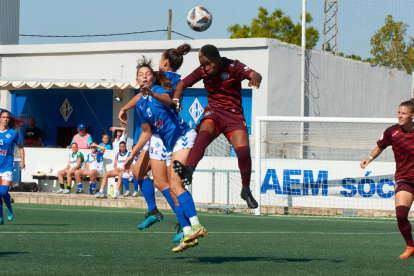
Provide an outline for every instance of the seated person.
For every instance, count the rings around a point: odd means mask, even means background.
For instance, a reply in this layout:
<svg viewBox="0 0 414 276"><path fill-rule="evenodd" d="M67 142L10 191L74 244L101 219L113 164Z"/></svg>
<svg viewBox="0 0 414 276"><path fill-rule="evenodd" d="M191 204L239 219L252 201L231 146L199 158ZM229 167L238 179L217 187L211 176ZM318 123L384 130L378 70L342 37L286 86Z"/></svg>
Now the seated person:
<svg viewBox="0 0 414 276"><path fill-rule="evenodd" d="M111 150L112 148L110 144L109 143L109 135L105 134L103 134L102 137L102 143L98 145L103 146L108 150Z"/></svg>
<svg viewBox="0 0 414 276"><path fill-rule="evenodd" d="M90 146L92 152L88 154L85 163L87 168L83 169L80 169L75 172L75 179L78 187L77 194L84 193L82 186L81 177L84 176L89 176L91 182L89 192L89 194L95 194L96 190L96 176L103 174L103 155L106 149L102 146L98 145L94 142Z"/></svg>
<svg viewBox="0 0 414 276"><path fill-rule="evenodd" d="M126 159L130 154L130 153L126 148L126 143L124 142L120 142L119 147L119 152L116 154L115 159L114 166L114 170L109 171L104 174L103 177L100 190L96 195L97 198L107 198L107 197L104 191L106 185L109 177L118 177L118 182L117 189L114 193L113 198L117 198L121 181L122 181L122 177L126 172L129 176L128 172L124 170L124 163Z"/></svg>
<svg viewBox="0 0 414 276"><path fill-rule="evenodd" d="M24 146L27 147L41 147L42 145L42 133L41 129L35 126L35 120L32 116L29 120L29 127L25 130L24 141Z"/></svg>
<svg viewBox="0 0 414 276"><path fill-rule="evenodd" d="M126 128L122 127L111 127L110 130L111 131L113 132L113 137L111 142L112 144L112 149L116 151L120 150L119 149L119 144L122 142L126 142L127 137L126 136Z"/></svg>
<svg viewBox="0 0 414 276"><path fill-rule="evenodd" d="M60 189L55 193L58 193L69 194L70 192L72 181L72 177L78 169L82 169L86 167L85 166L84 157L82 153L78 151L78 144L74 142L71 147L73 153L69 154L69 159L68 164L64 169L57 172L58 180L60 185ZM65 174L67 178L67 188L65 189L63 177L64 178Z"/></svg>
<svg viewBox="0 0 414 276"><path fill-rule="evenodd" d="M79 148L82 149L89 149L91 144L93 141L91 135L87 133L85 133L85 125L83 124L79 124L77 128L78 132L73 138L71 144L66 148L70 148L72 144L73 143L77 143Z"/></svg>

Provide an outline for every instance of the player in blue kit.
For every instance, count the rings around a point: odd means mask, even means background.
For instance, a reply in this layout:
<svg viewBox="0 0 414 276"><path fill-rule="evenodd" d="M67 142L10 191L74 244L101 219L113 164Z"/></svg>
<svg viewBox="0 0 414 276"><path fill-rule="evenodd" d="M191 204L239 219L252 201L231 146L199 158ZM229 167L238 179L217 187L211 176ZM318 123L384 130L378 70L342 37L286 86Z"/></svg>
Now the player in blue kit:
<svg viewBox="0 0 414 276"><path fill-rule="evenodd" d="M21 142L19 132L15 129L19 129L22 124L24 124L24 120L20 119L17 117L11 116L9 111L2 109L0 112L0 186L0 196L2 200L0 199L1 204L0 213L0 225L4 225L3 214L3 200L7 207L7 218L10 222L13 218L13 213L11 203L11 198L8 192L13 176L14 164L13 166L14 156L14 145L18 145L21 159L19 166L21 170L25 167L25 154L23 146Z"/></svg>
<svg viewBox="0 0 414 276"><path fill-rule="evenodd" d="M158 134L167 150L167 155L171 156L170 160L177 160L186 163L190 151L197 135L195 131L187 126L187 124L179 117L177 112L171 108L172 98L171 100L172 88L170 82L165 76L158 74L156 78L151 66L151 62L144 57L140 62L138 66L137 81L141 88L142 96L136 106L138 115L142 124L142 132L136 145L133 149L131 154L125 162L125 168L128 169L132 162L133 158L151 137L153 132ZM151 167L154 175L163 175L166 180L169 173L170 177L168 181L171 193L174 200L175 206L174 210L183 229L184 235L180 243L177 247L173 248L173 252L181 252L191 247L198 245L197 238L207 235L206 229L199 223L193 199L191 195L182 185L181 179L170 170L170 173L164 168L152 166L153 159L151 159Z"/></svg>
<svg viewBox="0 0 414 276"><path fill-rule="evenodd" d="M137 179L144 197L148 206L148 212L144 221L137 228L141 230L146 228L162 220L163 216L158 210L155 201L154 186L162 192L174 211L174 203L171 197L168 181L168 178L161 177L158 175L154 175L153 184L151 179L147 178L147 174L152 166L158 166L169 172L168 168L171 164L167 162L166 149L158 134L153 133L152 137L144 147L133 169L135 180ZM178 47L169 49L164 51L159 62L159 70L163 72L170 82L173 90L181 79L181 75L175 72L181 67L183 60L183 56L187 54L191 49L190 44L183 44ZM127 121L126 111L136 106L141 96L140 92L124 106L121 110L118 117L122 125L126 127ZM173 242L179 242L183 235L181 226L178 222L177 227L177 233ZM153 160L150 167L149 161L151 158ZM155 74L162 74L162 72L155 72Z"/></svg>

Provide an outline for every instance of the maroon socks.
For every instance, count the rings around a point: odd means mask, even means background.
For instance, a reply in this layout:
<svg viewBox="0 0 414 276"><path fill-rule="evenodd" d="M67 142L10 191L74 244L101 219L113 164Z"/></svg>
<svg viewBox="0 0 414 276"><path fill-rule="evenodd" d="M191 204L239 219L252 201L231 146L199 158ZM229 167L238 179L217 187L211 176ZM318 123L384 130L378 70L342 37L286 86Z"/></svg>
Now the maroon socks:
<svg viewBox="0 0 414 276"><path fill-rule="evenodd" d="M410 208L409 208L405 206L397 206L396 209L396 215L398 223L398 227L402 235L406 242L407 246L414 247L412 235L411 231L412 229L410 222L408 220L408 215Z"/></svg>
<svg viewBox="0 0 414 276"><path fill-rule="evenodd" d="M235 151L237 155L238 159L238 163L241 175L242 183L243 186L250 186L251 172L251 161L250 150L249 146L241 146L243 147L238 147Z"/></svg>

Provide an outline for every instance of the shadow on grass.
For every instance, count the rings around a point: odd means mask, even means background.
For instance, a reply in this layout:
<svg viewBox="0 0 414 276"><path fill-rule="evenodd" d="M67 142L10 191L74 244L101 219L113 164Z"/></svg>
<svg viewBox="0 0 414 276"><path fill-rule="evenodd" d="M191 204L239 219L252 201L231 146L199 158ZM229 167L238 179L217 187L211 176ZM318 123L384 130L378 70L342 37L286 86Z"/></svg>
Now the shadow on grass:
<svg viewBox="0 0 414 276"><path fill-rule="evenodd" d="M30 252L0 252L0 257L8 256L10 255L25 254L32 253Z"/></svg>
<svg viewBox="0 0 414 276"><path fill-rule="evenodd" d="M179 257L174 260L187 260L192 263L200 263L219 264L235 262L240 262L261 261L281 263L296 263L318 261L326 261L332 263L342 263L342 260L318 259L314 259L292 258L286 258L264 257L229 257L218 256L214 257Z"/></svg>

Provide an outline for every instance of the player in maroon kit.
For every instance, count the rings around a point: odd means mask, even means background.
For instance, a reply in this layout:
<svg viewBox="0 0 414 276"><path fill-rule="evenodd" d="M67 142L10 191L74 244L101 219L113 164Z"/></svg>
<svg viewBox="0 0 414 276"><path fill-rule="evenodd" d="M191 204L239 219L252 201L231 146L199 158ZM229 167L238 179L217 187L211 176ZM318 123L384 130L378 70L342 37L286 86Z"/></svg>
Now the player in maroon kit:
<svg viewBox="0 0 414 276"><path fill-rule="evenodd" d="M362 160L360 167L364 168L374 159L380 155L383 150L389 146L392 146L396 163L395 182L394 188L395 190L395 197L396 215L398 223L398 227L407 245L407 249L399 258L408 258L414 255L414 247L411 229L411 225L408 219L408 214L414 198L414 129L414 125L413 121L414 117L414 98L400 104L398 112L398 124L388 127L377 143L377 147L373 150L369 158Z"/></svg>
<svg viewBox="0 0 414 276"><path fill-rule="evenodd" d="M189 185L192 181L192 175L198 163L203 157L206 147L216 138L223 133L232 145L237 155L242 182L242 188L241 197L246 201L249 208L257 208L258 204L252 195L250 190L251 168L251 161L248 131L242 108L241 81L249 79L249 86L259 88L262 79L261 75L237 60L231 60L220 56L219 52L215 46L211 45L205 45L199 49L199 62L202 65L176 85L173 101L179 107L178 99L182 96L183 92L186 87L191 87L200 80L203 80L205 88L208 93L208 105L204 111L204 116L197 128L199 132L193 148L188 158L187 166L175 160L173 166L174 170L180 177L185 185Z"/></svg>

